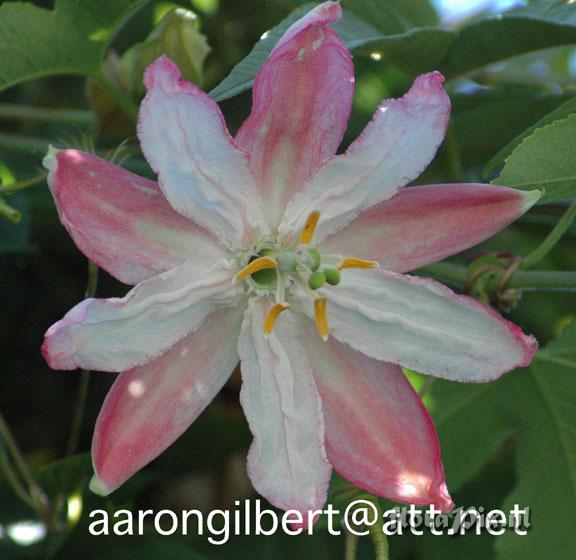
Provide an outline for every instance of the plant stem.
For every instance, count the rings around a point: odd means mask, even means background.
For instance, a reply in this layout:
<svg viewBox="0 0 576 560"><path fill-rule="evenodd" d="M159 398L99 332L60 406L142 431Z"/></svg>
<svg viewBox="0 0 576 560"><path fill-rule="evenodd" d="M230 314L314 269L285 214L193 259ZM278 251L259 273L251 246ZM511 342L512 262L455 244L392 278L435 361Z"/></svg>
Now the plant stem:
<svg viewBox="0 0 576 560"><path fill-rule="evenodd" d="M548 254L551 249L557 244L568 229L576 217L576 201L569 206L569 207L562 217L557 223L550 233L538 247L522 259L521 269L526 269L532 267Z"/></svg>
<svg viewBox="0 0 576 560"><path fill-rule="evenodd" d="M82 370L77 395L75 409L73 415L71 431L66 450L66 456L70 456L77 452L85 410L91 374L91 371ZM51 558L51 550L53 539L57 526L59 513L64 503L64 496L60 493L54 499L46 527L47 527L47 534L45 542L45 559ZM89 260L88 263L88 278L85 293L86 298L93 297L96 293L98 277L98 268L96 264Z"/></svg>
<svg viewBox="0 0 576 560"><path fill-rule="evenodd" d="M98 267L95 262L88 260L88 278L86 287L85 292L85 298L90 298L95 296L97 290L98 276Z"/></svg>
<svg viewBox="0 0 576 560"><path fill-rule="evenodd" d="M0 452L1 469L6 479L18 497L25 503L34 509L35 505L32 499L18 478L11 465L10 460L3 448Z"/></svg>
<svg viewBox="0 0 576 560"><path fill-rule="evenodd" d="M23 135L4 133L0 133L0 148L28 153L45 153L50 143L48 139L31 137Z"/></svg>
<svg viewBox="0 0 576 560"><path fill-rule="evenodd" d="M389 549L387 536L385 534L382 530L380 524L374 524L369 527L371 537L375 555L375 560L388 560L389 556Z"/></svg>
<svg viewBox="0 0 576 560"><path fill-rule="evenodd" d="M77 393L75 410L74 410L70 435L66 451L66 456L71 456L77 451L85 409L87 398L91 374L91 372L87 370L82 370L80 376L80 380Z"/></svg>
<svg viewBox="0 0 576 560"><path fill-rule="evenodd" d="M51 141L47 139L14 134L10 134L0 133L0 149L7 149L25 153L38 154L45 154ZM135 158L122 163L122 166L135 173L151 177L154 175L145 161L141 159ZM17 182L18 188L13 188L17 185L0 185L0 192L10 193L26 187L19 182ZM87 151L85 147L72 145L71 148ZM101 157L106 157L106 152L100 151L95 153ZM24 182L40 180L39 175ZM25 186L32 186L30 183Z"/></svg>
<svg viewBox="0 0 576 560"><path fill-rule="evenodd" d="M12 459L20 474L28 486L31 500L34 508L42 520L46 522L50 515L49 502L44 492L35 479L6 422L1 412L0 414L0 436L3 440Z"/></svg>
<svg viewBox="0 0 576 560"><path fill-rule="evenodd" d="M78 390L75 409L72 421L72 426L66 452L67 457L73 454L77 451L87 399L90 380L91 372L87 370L82 370ZM98 275L98 266L93 262L88 260L88 279L85 294L86 298L94 297L97 289Z"/></svg>
<svg viewBox="0 0 576 560"><path fill-rule="evenodd" d="M9 119L61 123L74 123L92 125L96 122L94 112L85 110L63 109L39 107L16 104L0 103L0 119Z"/></svg>
<svg viewBox="0 0 576 560"><path fill-rule="evenodd" d="M443 149L446 160L446 169L449 182L462 182L464 177L461 155L461 151L455 134L455 130L453 124L450 124L447 131Z"/></svg>
<svg viewBox="0 0 576 560"><path fill-rule="evenodd" d="M570 271L522 271L516 273L507 286L514 288L518 288L528 290L571 291L576 291L576 272Z"/></svg>
<svg viewBox="0 0 576 560"><path fill-rule="evenodd" d="M445 283L458 287L464 285L469 275L468 270L464 267L449 262L441 261L426 266L421 268L417 273L426 276L430 276Z"/></svg>
<svg viewBox="0 0 576 560"><path fill-rule="evenodd" d="M576 272L568 271L520 271L515 273L508 285L508 287L529 290L534 290L569 291L576 290ZM465 283L468 277L468 272L465 267L446 262L439 262L423 267L420 271L422 275L431 276L439 280L454 286L460 287Z"/></svg>
<svg viewBox="0 0 576 560"><path fill-rule="evenodd" d="M7 204L4 199L0 197L0 217L5 219L14 224L18 224L21 220L22 217L20 212L16 209Z"/></svg>
<svg viewBox="0 0 576 560"><path fill-rule="evenodd" d="M345 560L356 560L357 556L358 539L358 535L356 535L350 532L346 532L345 551Z"/></svg>
<svg viewBox="0 0 576 560"><path fill-rule="evenodd" d="M36 175L23 180L12 183L6 184L0 184L0 194L10 194L36 185L47 178L47 171L42 171Z"/></svg>

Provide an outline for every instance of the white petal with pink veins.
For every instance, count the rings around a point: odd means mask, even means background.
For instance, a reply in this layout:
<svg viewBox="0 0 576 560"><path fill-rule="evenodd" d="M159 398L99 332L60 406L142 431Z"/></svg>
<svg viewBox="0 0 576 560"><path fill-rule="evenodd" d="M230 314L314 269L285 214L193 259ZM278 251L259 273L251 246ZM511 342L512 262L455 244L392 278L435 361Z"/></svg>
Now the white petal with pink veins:
<svg viewBox="0 0 576 560"><path fill-rule="evenodd" d="M96 423L92 446L92 455L100 493L109 494L144 466L160 454L180 436L214 398L227 380L238 362L237 343L244 307L239 307L218 311L208 316L197 331L187 336L166 352L145 365L124 372L119 375L107 396Z"/></svg>
<svg viewBox="0 0 576 560"><path fill-rule="evenodd" d="M188 258L200 258L210 255L215 259L222 258L225 253L208 232L172 209L155 182L145 179L94 155L76 150L50 150L44 160L44 166L49 170L48 181L62 222L82 252L101 267L126 284L135 284L182 263Z"/></svg>
<svg viewBox="0 0 576 560"><path fill-rule="evenodd" d="M475 184L438 184L403 189L393 197L363 212L347 226L327 238L318 248L321 253L337 253L377 261L383 269L399 272L407 272L456 254L485 240L504 228L528 210L539 198L539 191L527 192L493 185Z"/></svg>
<svg viewBox="0 0 576 560"><path fill-rule="evenodd" d="M48 329L42 350L51 368L69 370L77 367L105 371L122 371L149 361L168 349L182 338L198 328L208 314L219 307L238 304L242 296L240 288L232 286L233 271L227 262L190 261L141 283L122 298L100 299L86 299L69 311L63 318Z"/></svg>
<svg viewBox="0 0 576 560"><path fill-rule="evenodd" d="M300 194L296 195L288 206L279 232L285 236L300 225L312 211L320 211L321 217L316 236L317 242L349 223L359 212L393 196L398 190L419 176L432 159L444 137L450 111L450 100L443 88L444 78L439 72L418 76L409 92L402 98L385 100L376 111L372 120L344 154L333 157L322 167Z"/></svg>
<svg viewBox="0 0 576 560"><path fill-rule="evenodd" d="M323 343L315 334L312 322L303 317L299 321L299 331L307 346L317 388L321 396L325 422L326 446L329 461L338 472L356 485L370 492L393 500L420 505L434 504L448 511L453 505L446 488L437 435L429 414L398 365L375 360L333 339Z"/></svg>
<svg viewBox="0 0 576 560"><path fill-rule="evenodd" d="M294 334L294 324L290 317L283 317L268 339L264 338L264 322L269 305L264 300L251 300L245 316L239 343L243 384L240 399L254 439L248 455L248 472L256 490L276 506L285 509L295 509L303 512L321 507L325 501L331 470L324 448L324 428L320 399L316 389L304 347L299 344Z"/></svg>
<svg viewBox="0 0 576 560"><path fill-rule="evenodd" d="M328 25L341 18L341 6L334 2L327 2L314 9L292 26L278 43L258 73L254 83L252 112L237 134L236 141L250 155L250 165L256 179L259 192L266 206L269 223L275 230L289 201L317 171L324 162L336 152L348 124L354 88L353 67L350 54L338 36Z"/></svg>
<svg viewBox="0 0 576 560"><path fill-rule="evenodd" d="M246 154L236 146L230 136L218 105L201 89L183 79L176 65L167 56L162 56L149 66L144 77L148 92L141 106L138 127L138 134L143 152L154 171L158 173L159 184L173 208L210 231L229 249L238 249L258 235L265 233L265 224L260 201L257 197Z"/></svg>
<svg viewBox="0 0 576 560"><path fill-rule="evenodd" d="M536 340L503 318L490 308L469 297L457 295L446 287L432 280L407 276L381 270L343 270L341 285L323 291L328 300L328 314L331 331L335 337L372 358L402 365L419 372L458 381L475 382L489 381L516 367L522 367L529 364L537 348Z"/></svg>

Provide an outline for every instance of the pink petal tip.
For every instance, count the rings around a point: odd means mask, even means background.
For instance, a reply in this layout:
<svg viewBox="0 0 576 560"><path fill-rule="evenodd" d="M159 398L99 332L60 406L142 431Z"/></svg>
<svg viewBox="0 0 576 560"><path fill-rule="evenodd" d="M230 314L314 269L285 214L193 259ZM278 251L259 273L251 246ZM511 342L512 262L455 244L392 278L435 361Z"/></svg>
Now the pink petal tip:
<svg viewBox="0 0 576 560"><path fill-rule="evenodd" d="M434 71L418 76L415 80L410 91L411 95L417 94L421 100L429 103L434 102L438 99L446 100L447 95L443 86L445 82L445 77L438 71Z"/></svg>
<svg viewBox="0 0 576 560"><path fill-rule="evenodd" d="M314 25L321 26L326 26L338 22L342 16L342 10L339 2L328 1L321 4L310 11L303 17L290 26L278 42L272 52L276 51L302 31Z"/></svg>
<svg viewBox="0 0 576 560"><path fill-rule="evenodd" d="M145 87L149 90L157 86L169 91L173 90L178 82L183 80L178 66L166 55L162 55L150 64L145 71L143 79Z"/></svg>
<svg viewBox="0 0 576 560"><path fill-rule="evenodd" d="M85 311L91 300L87 299L80 303L74 308L62 319L54 324L46 331L41 350L42 355L50 367L57 370L73 370L78 368L75 358L75 346L72 334L72 329L73 325L81 323L84 319L85 315Z"/></svg>

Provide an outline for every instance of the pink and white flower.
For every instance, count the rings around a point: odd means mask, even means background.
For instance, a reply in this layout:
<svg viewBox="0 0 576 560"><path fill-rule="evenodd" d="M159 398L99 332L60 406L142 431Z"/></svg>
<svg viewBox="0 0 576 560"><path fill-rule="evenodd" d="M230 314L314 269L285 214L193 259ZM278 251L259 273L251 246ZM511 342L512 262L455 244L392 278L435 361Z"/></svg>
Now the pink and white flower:
<svg viewBox="0 0 576 560"><path fill-rule="evenodd" d="M104 495L112 492L174 442L221 390L240 358L243 379L241 402L254 438L248 457L248 471L256 490L277 507L304 511L324 505L332 468L366 491L405 503L434 504L448 511L453 505L445 483L437 435L428 414L399 367L456 381L484 382L531 361L537 342L492 310L433 281L401 274L469 248L505 227L534 204L537 195L490 185L472 184L433 185L403 189L430 163L445 134L451 104L438 71L419 76L405 97L383 101L360 137L341 155L335 155L349 120L354 83L351 56L330 25L339 19L342 11L336 2L325 2L291 27L276 46L254 82L252 113L232 139L217 104L199 88L184 81L175 65L164 56L149 66L144 79L148 92L141 108L138 131L143 152L159 178L156 184L92 155L73 150L51 151L44 160L61 220L82 252L122 282L136 285L124 298L86 299L47 331L43 351L51 368L67 370L79 368L121 372L106 399L95 428L92 451L95 473L91 488Z"/></svg>

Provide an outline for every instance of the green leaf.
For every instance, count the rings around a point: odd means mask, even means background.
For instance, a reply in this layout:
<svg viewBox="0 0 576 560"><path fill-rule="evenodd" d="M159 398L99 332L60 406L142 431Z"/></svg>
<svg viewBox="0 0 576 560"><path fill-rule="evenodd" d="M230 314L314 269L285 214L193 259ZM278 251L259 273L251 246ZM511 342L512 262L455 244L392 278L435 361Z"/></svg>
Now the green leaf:
<svg viewBox="0 0 576 560"><path fill-rule="evenodd" d="M412 76L438 68L452 45L455 36L454 32L438 28L427 27L410 30L402 34L355 39L350 39L344 43L356 54L369 56L377 52L383 61L397 66Z"/></svg>
<svg viewBox="0 0 576 560"><path fill-rule="evenodd" d="M144 41L132 45L120 58L119 65L121 76L129 91L144 95L143 75L146 67L162 54L167 55L179 68L185 79L196 84L201 84L204 77L204 62L211 49L208 45L206 37L199 30L199 20L193 12L179 8L173 8L168 11Z"/></svg>
<svg viewBox="0 0 576 560"><path fill-rule="evenodd" d="M570 0L533 0L527 5L513 10L509 13L515 14L526 15L533 17L543 18L561 23L568 23L576 25L576 8Z"/></svg>
<svg viewBox="0 0 576 560"><path fill-rule="evenodd" d="M568 200L576 198L576 113L536 130L529 136L525 138L507 159L501 174L493 183L518 188L524 190L540 189L545 191L540 203Z"/></svg>
<svg viewBox="0 0 576 560"><path fill-rule="evenodd" d="M420 12L414 4L397 0L385 4L395 15L390 18L383 17L379 2L363 2L355 0L348 2L344 11L342 20L334 26L348 48L358 55L379 54L385 62L395 65L413 76L422 72L439 69L450 79L505 59L532 51L569 44L576 42L576 25L554 19L535 18L524 15L508 15L494 17L470 24L458 32L446 30L439 27L417 26L432 20L428 15L419 20L415 15ZM219 101L232 97L250 88L256 74L278 40L289 26L318 4L305 3L265 35L252 50L210 94Z"/></svg>
<svg viewBox="0 0 576 560"><path fill-rule="evenodd" d="M7 2L0 6L0 90L30 79L57 74L72 74L87 75L96 71L99 67L104 52L117 27L129 14L142 5L147 0L101 0L97 2L89 0L56 0L55 10L48 10L29 3L15 2Z"/></svg>
<svg viewBox="0 0 576 560"><path fill-rule="evenodd" d="M444 57L453 39L453 32L435 28L423 28L410 30L400 35L382 35L375 27L344 9L342 20L333 26L349 49L358 54L367 55L377 51L385 61L397 65L414 74L436 67ZM303 5L271 30L257 43L249 54L232 69L231 73L209 94L218 101L230 98L250 88L254 78L276 43L290 25L310 11L317 4L308 3Z"/></svg>
<svg viewBox="0 0 576 560"><path fill-rule="evenodd" d="M576 113L576 97L565 102L559 107L542 118L519 134L491 159L486 165L484 169L484 175L488 175L495 171L522 142L526 138L536 130L554 122L562 119L572 114Z"/></svg>
<svg viewBox="0 0 576 560"><path fill-rule="evenodd" d="M411 0L409 3L404 0L380 0L380 4L385 4L395 10L399 15L407 27L422 27L438 25L440 21L438 14L432 3L428 0ZM361 3L365 0L359 0Z"/></svg>
<svg viewBox="0 0 576 560"><path fill-rule="evenodd" d="M403 0L345 0L343 7L365 21L369 22L382 32L388 34L401 33L415 27L433 26L439 24L439 16L430 0L411 0L407 2ZM295 6L300 6L306 3L305 0L285 0ZM316 4L321 2L317 0Z"/></svg>
<svg viewBox="0 0 576 560"><path fill-rule="evenodd" d="M440 69L447 77L452 78L462 75L487 65L518 55L547 48L570 44L576 42L576 26L552 20L518 16L503 15L491 18L474 23L463 28L454 42L446 59Z"/></svg>
<svg viewBox="0 0 576 560"><path fill-rule="evenodd" d="M65 458L52 463L41 470L38 474L38 479L41 486L47 493L49 497L54 497L60 495L66 496L76 491L84 485L87 485L93 473L91 458L89 453L84 453Z"/></svg>
<svg viewBox="0 0 576 560"><path fill-rule="evenodd" d="M568 97L555 95L543 96L541 91L516 86L494 88L489 91L483 90L472 93L452 95L452 123L454 127L454 134L460 148L464 166L480 166L534 122L556 109Z"/></svg>
<svg viewBox="0 0 576 560"><path fill-rule="evenodd" d="M388 35L401 34L416 27L432 26L438 24L438 15L428 0L411 0L407 2L403 0L347 0L345 4L346 9L365 21L370 23L382 33Z"/></svg>
<svg viewBox="0 0 576 560"><path fill-rule="evenodd" d="M233 68L230 74L217 86L209 92L212 97L218 101L225 100L251 88L254 79L258 71L272 50L274 46L290 25L302 17L317 5L311 3L307 3L300 7L265 34L258 43L256 43L249 54ZM378 34L375 30L373 34Z"/></svg>
<svg viewBox="0 0 576 560"><path fill-rule="evenodd" d="M501 507L506 511L518 503L521 508L530 507L530 528L527 536L520 536L511 531L496 538L496 548L500 560L525 560L529 558L549 558L551 545L555 560L571 559L576 545L576 535L570 526L576 504L576 397L576 323L572 323L557 340L547 345L537 356L529 368L515 371L494 382L477 386L436 381L431 393L435 419L442 446L449 487L455 490L479 471L505 442L515 443L517 482Z"/></svg>
<svg viewBox="0 0 576 560"><path fill-rule="evenodd" d="M532 529L527 536L520 539L505 535L496 543L501 559L512 560L549 557L553 545L553 557L558 560L573 558L576 540L572 522L576 505L576 396L576 323L573 323L556 341L550 344L540 353L529 371L529 382L523 385L508 404L522 428L518 439L517 460L518 484L503 507L510 507L515 503L530 504Z"/></svg>

